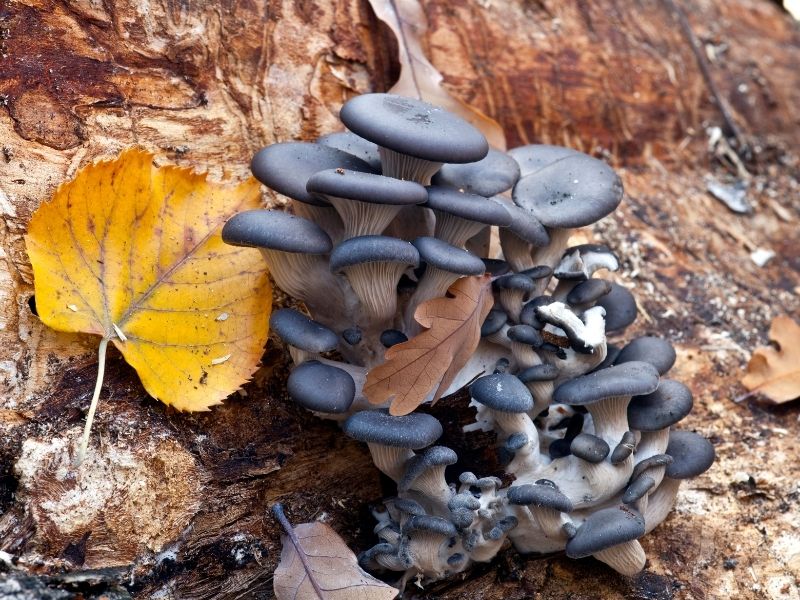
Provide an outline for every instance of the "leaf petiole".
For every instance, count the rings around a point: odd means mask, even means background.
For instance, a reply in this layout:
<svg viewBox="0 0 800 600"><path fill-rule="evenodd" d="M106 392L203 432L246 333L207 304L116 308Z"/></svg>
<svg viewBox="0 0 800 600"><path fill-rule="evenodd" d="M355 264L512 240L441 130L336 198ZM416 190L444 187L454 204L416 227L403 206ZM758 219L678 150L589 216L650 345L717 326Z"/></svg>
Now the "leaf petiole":
<svg viewBox="0 0 800 600"><path fill-rule="evenodd" d="M90 405L84 430L78 451L74 461L74 466L79 466L84 460L88 444L91 428L98 403L104 377L106 350L110 338L105 337L101 339L98 350L98 370L96 383Z"/></svg>

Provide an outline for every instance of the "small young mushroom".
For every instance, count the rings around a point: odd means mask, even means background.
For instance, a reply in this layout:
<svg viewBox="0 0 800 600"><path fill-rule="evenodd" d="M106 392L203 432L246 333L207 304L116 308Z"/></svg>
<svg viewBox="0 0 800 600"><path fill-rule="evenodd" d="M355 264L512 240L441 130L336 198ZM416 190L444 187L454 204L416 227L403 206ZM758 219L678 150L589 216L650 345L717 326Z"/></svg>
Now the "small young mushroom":
<svg viewBox="0 0 800 600"><path fill-rule="evenodd" d="M458 458L455 452L449 448L442 446L434 446L427 449L422 453L411 458L406 464L405 474L398 484L399 493L405 493L411 490L418 492L427 498L435 501L440 506L447 506L453 494L445 479L445 468L457 462Z"/></svg>
<svg viewBox="0 0 800 600"><path fill-rule="evenodd" d="M669 428L677 423L689 413L693 405L693 398L690 390L682 383L668 379L663 379L656 390L648 394L633 397L628 407L628 422L631 429L642 432L636 453L639 460L665 452L668 444L670 432Z"/></svg>
<svg viewBox="0 0 800 600"><path fill-rule="evenodd" d="M400 330L392 329L387 329L380 333L380 343L387 349L395 345L408 341L408 336Z"/></svg>
<svg viewBox="0 0 800 600"><path fill-rule="evenodd" d="M392 416L385 410L370 410L356 413L349 417L343 425L344 432L351 438L367 443L376 467L396 482L403 478L406 462L415 455L412 450L424 448L436 441L442 435L442 426L436 418L426 414L414 413L402 416Z"/></svg>
<svg viewBox="0 0 800 600"><path fill-rule="evenodd" d="M520 315L524 304L533 294L535 289L535 285L532 279L524 274L517 273L502 276L493 281L493 288L498 291L498 298L502 307L507 313L510 319L517 324L520 320Z"/></svg>
<svg viewBox="0 0 800 600"><path fill-rule="evenodd" d="M290 397L299 405L314 412L326 415L337 415L346 414L353 403L356 393L355 382L349 373L337 367L314 360L303 363L294 368L289 376L287 383L287 390Z"/></svg>
<svg viewBox="0 0 800 600"><path fill-rule="evenodd" d="M652 363L658 370L660 375L664 375L671 369L675 362L676 358L676 352L669 342L661 338L647 336L643 336L634 339L623 348L613 363L618 364L631 361L642 361Z"/></svg>
<svg viewBox="0 0 800 600"><path fill-rule="evenodd" d="M507 330L506 334L511 343L511 351L517 366L517 368L525 370L536 365L540 365L542 361L535 349L539 347L543 344L543 340L539 332L529 325L514 325Z"/></svg>
<svg viewBox="0 0 800 600"><path fill-rule="evenodd" d="M554 298L564 301L570 291L582 282L591 280L596 272L602 270L616 271L619 267L619 260L615 253L607 246L600 244L584 244L567 248L554 271L554 275L560 281L553 293Z"/></svg>
<svg viewBox="0 0 800 600"><path fill-rule="evenodd" d="M318 171L308 179L307 190L313 197L322 199L330 203L338 213L344 225L343 239L349 239L354 237L381 234L405 206L421 204L427 200L427 193L424 187L417 183L374 174L338 168Z"/></svg>
<svg viewBox="0 0 800 600"><path fill-rule="evenodd" d="M290 354L294 363L298 365L308 359L310 354L318 354L328 352L336 349L339 343L338 336L333 331L296 310L288 308L284 308L273 312L270 318L270 329L278 335L289 347Z"/></svg>
<svg viewBox="0 0 800 600"><path fill-rule="evenodd" d="M669 441L666 452L674 461L666 467L664 479L661 484L649 497L648 505L644 512L648 531L664 520L673 506L682 480L696 477L710 468L715 459L715 451L713 446L708 440L693 432L677 430L671 430Z"/></svg>
<svg viewBox="0 0 800 600"><path fill-rule="evenodd" d="M516 548L521 552L537 552L546 551L560 550L567 539L562 526L570 520L563 515L572 512L573 505L569 498L560 492L556 484L548 479L541 479L532 484L527 484L510 487L507 492L507 497L510 504L521 507L522 516L527 516L532 519L545 537L553 544L549 547L538 536L520 535L524 531L520 528L511 536Z"/></svg>
<svg viewBox="0 0 800 600"><path fill-rule="evenodd" d="M456 527L448 520L440 517L427 515L415 515L406 521L401 532L409 539L404 549L408 556L413 567L424 576L433 579L439 579L443 577L448 567L448 558L451 554L450 540L457 536Z"/></svg>
<svg viewBox="0 0 800 600"><path fill-rule="evenodd" d="M621 506L599 510L591 514L578 529L574 537L567 542L566 553L570 558L582 558L590 555L605 563L623 575L632 576L640 572L644 567L646 558L643 550L637 539L645 534L645 522L641 515L626 506Z"/></svg>

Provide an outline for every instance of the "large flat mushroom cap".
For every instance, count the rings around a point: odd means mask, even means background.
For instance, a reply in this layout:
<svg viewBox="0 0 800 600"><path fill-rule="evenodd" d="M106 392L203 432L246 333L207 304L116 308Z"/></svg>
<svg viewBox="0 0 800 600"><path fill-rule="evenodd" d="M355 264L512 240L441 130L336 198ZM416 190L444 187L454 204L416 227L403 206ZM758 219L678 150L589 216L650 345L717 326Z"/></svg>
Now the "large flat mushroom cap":
<svg viewBox="0 0 800 600"><path fill-rule="evenodd" d="M444 271L462 275L482 275L485 271L485 265L483 261L473 254L437 238L429 236L417 238L411 242L418 250L421 261Z"/></svg>
<svg viewBox="0 0 800 600"><path fill-rule="evenodd" d="M510 487L507 492L508 501L512 504L517 505L533 506L552 509L565 513L570 513L574 509L573 504L569 498L561 492L558 489L552 482L548 483L540 483L536 483ZM543 482L547 480L540 480Z"/></svg>
<svg viewBox="0 0 800 600"><path fill-rule="evenodd" d="M638 360L648 362L654 365L662 376L674 365L676 358L676 353L673 347L668 341L661 338L647 336L643 336L634 339L623 348L615 361L615 364Z"/></svg>
<svg viewBox="0 0 800 600"><path fill-rule="evenodd" d="M413 413L401 416L391 416L386 409L377 410L361 411L352 415L344 422L343 429L346 435L359 441L409 449L421 449L435 442L442 434L442 426L436 418L430 415L422 413Z"/></svg>
<svg viewBox="0 0 800 600"><path fill-rule="evenodd" d="M408 205L421 204L427 200L427 192L424 186L412 181L406 181L380 175L338 168L319 171L309 178L307 184L307 191L316 197L323 195L332 196L369 203L392 205Z"/></svg>
<svg viewBox="0 0 800 600"><path fill-rule="evenodd" d="M548 165L567 156L578 155L583 154L578 151L567 147L542 144L533 144L514 148L506 153L519 164L520 170L520 176L524 177L533 173Z"/></svg>
<svg viewBox="0 0 800 600"><path fill-rule="evenodd" d="M346 127L358 135L381 146L400 153L434 162L445 163L471 163L481 160L488 154L489 146L483 134L467 122L442 108L414 99L390 94L374 93L360 95L346 102L340 111L340 118Z"/></svg>
<svg viewBox="0 0 800 600"><path fill-rule="evenodd" d="M652 393L633 397L628 407L628 420L630 428L642 431L657 431L671 426L683 419L691 410L693 403L691 391L683 384L675 380L663 379L660 383L658 388Z"/></svg>
<svg viewBox="0 0 800 600"><path fill-rule="evenodd" d="M531 213L513 204L501 199L495 196L494 200L502 205L509 213L511 217L511 222L508 226L509 230L524 241L537 247L542 247L547 246L550 242L550 236L543 224L536 219Z"/></svg>
<svg viewBox="0 0 800 600"><path fill-rule="evenodd" d="M565 157L519 180L513 190L513 199L517 205L530 212L545 226L559 228L572 228L590 225L611 213L619 204L623 195L622 183L614 171L604 162L583 154Z"/></svg>
<svg viewBox="0 0 800 600"><path fill-rule="evenodd" d="M635 298L627 288L615 282L611 282L611 289L608 294L601 297L597 300L596 305L604 308L606 313L605 318L606 332L615 332L622 331L636 319L638 312Z"/></svg>
<svg viewBox="0 0 800 600"><path fill-rule="evenodd" d="M428 186L428 198L424 205L425 207L444 212L469 220L489 225L507 226L511 224L511 215L502 204L485 197L469 193L461 192L455 189L441 186Z"/></svg>
<svg viewBox="0 0 800 600"><path fill-rule="evenodd" d="M369 164L373 171L377 172L381 172L381 164L378 147L377 145L348 131L340 131L327 134L322 136L317 139L316 143L325 146L332 147L352 155Z"/></svg>
<svg viewBox="0 0 800 600"><path fill-rule="evenodd" d="M623 543L637 539L645 534L645 522L641 515L629 508L623 505L616 507L603 509L591 514L585 522L579 527L575 536L566 543L566 555L571 558L582 558Z"/></svg>
<svg viewBox="0 0 800 600"><path fill-rule="evenodd" d="M292 371L287 382L287 389L290 397L297 403L307 409L318 412L330 414L339 414L347 412L353 402L356 390L354 381L351 375L343 369L314 360L303 362Z"/></svg>
<svg viewBox="0 0 800 600"><path fill-rule="evenodd" d="M694 477L706 471L713 464L715 457L715 451L713 446L708 440L693 432L687 431L674 430L670 432L666 454L673 456L673 462L666 467L665 476L674 479L685 479Z"/></svg>
<svg viewBox="0 0 800 600"><path fill-rule="evenodd" d="M498 373L480 377L470 386L469 391L472 398L476 401L491 409L501 412L518 413L527 412L533 408L533 399L529 390L516 376L505 373Z"/></svg>
<svg viewBox="0 0 800 600"><path fill-rule="evenodd" d="M566 381L555 389L552 400L556 403L575 405L587 405L612 397L641 395L650 393L657 389L659 382L659 374L655 367L648 363L633 361L594 372Z"/></svg>
<svg viewBox="0 0 800 600"><path fill-rule="evenodd" d="M256 153L251 162L251 171L259 181L279 193L299 201L311 204L328 206L328 202L323 202L309 194L306 188L308 179L316 172L327 169L343 168L355 171L374 172L373 168L367 163L359 158L336 148L307 142L284 142L267 146Z"/></svg>
<svg viewBox="0 0 800 600"><path fill-rule="evenodd" d="M370 235L351 238L339 244L330 255L330 270L334 273L351 266L367 263L383 262L402 263L416 268L419 264L419 254L417 250L410 242L387 236Z"/></svg>
<svg viewBox="0 0 800 600"><path fill-rule="evenodd" d="M335 332L320 323L293 309L283 308L272 313L270 317L270 328L287 344L308 352L322 353L336 349L338 345L338 337Z"/></svg>
<svg viewBox="0 0 800 600"><path fill-rule="evenodd" d="M313 222L281 211L257 209L237 213L224 224L222 231L222 240L230 245L263 248L295 253L316 254L325 254L331 251L332 243L328 234Z"/></svg>
<svg viewBox="0 0 800 600"><path fill-rule="evenodd" d="M432 178L432 184L448 186L487 197L499 194L511 188L520 177L520 167L515 160L503 152L490 149L487 155L479 161L463 164L445 164Z"/></svg>

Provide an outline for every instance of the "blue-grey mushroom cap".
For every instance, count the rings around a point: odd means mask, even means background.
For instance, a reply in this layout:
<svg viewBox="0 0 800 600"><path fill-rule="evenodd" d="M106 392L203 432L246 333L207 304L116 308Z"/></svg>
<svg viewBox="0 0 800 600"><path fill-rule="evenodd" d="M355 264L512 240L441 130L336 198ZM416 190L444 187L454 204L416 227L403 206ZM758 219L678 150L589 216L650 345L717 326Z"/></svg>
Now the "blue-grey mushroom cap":
<svg viewBox="0 0 800 600"><path fill-rule="evenodd" d="M623 348L615 360L615 365L634 360L649 362L655 366L662 376L671 369L675 362L676 358L676 353L672 345L666 339L650 336L643 336L634 339Z"/></svg>
<svg viewBox="0 0 800 600"><path fill-rule="evenodd" d="M596 371L604 369L611 366L615 363L616 357L620 354L621 348L615 344L611 343L606 343L606 358L598 365L592 371Z"/></svg>
<svg viewBox="0 0 800 600"><path fill-rule="evenodd" d="M527 412L533 408L533 399L529 390L516 376L505 373L500 373L483 376L476 380L469 388L471 397L476 401L491 409L502 412L517 413Z"/></svg>
<svg viewBox="0 0 800 600"><path fill-rule="evenodd" d="M715 460L715 451L713 446L708 440L697 434L689 431L673 430L670 434L666 453L673 457L673 462L667 468L665 473L667 477L674 479L685 479L697 476L709 469Z"/></svg>
<svg viewBox="0 0 800 600"><path fill-rule="evenodd" d="M494 277L502 276L510 271L511 267L506 261L500 259L482 258L481 259L485 267L485 271Z"/></svg>
<svg viewBox="0 0 800 600"><path fill-rule="evenodd" d="M502 289L517 290L526 293L532 292L534 288L533 280L528 276L518 273L508 274L500 277L493 282L496 289Z"/></svg>
<svg viewBox="0 0 800 600"><path fill-rule="evenodd" d="M225 223L222 230L222 240L230 245L262 248L294 253L317 254L325 254L331 251L332 243L329 235L314 222L278 210L253 209L236 214Z"/></svg>
<svg viewBox="0 0 800 600"><path fill-rule="evenodd" d="M599 510L591 514L585 522L578 529L577 533L566 543L566 555L571 558L582 558L623 543L635 540L644 535L645 531L645 522L640 514L627 506L621 505L616 507Z"/></svg>
<svg viewBox="0 0 800 600"><path fill-rule="evenodd" d="M479 509L481 505L480 501L470 493L460 493L453 496L448 503L448 507L451 511L462 510L462 509L466 510L475 511Z"/></svg>
<svg viewBox="0 0 800 600"><path fill-rule="evenodd" d="M426 236L417 238L411 242L417 248L421 261L441 270L456 274L468 276L480 275L485 272L485 265L483 261L472 253L434 237Z"/></svg>
<svg viewBox="0 0 800 600"><path fill-rule="evenodd" d="M610 292L598 299L595 305L605 308L605 323L607 332L618 332L623 330L636 319L638 312L635 298L627 288L612 281Z"/></svg>
<svg viewBox="0 0 800 600"><path fill-rule="evenodd" d="M467 122L444 109L419 100L391 94L374 93L357 96L345 103L340 112L340 118L347 128L359 136L391 150L404 154L434 162L447 163L471 163L481 160L488 154L489 146L483 134Z"/></svg>
<svg viewBox="0 0 800 600"><path fill-rule="evenodd" d="M421 476L424 472L434 467L451 465L456 463L458 459L457 455L452 449L442 446L434 446L427 449L423 453L416 455L406 462L404 475L398 484L398 490L404 492L410 489L416 479Z"/></svg>
<svg viewBox="0 0 800 600"><path fill-rule="evenodd" d="M419 266L419 254L416 248L409 242L388 236L371 235L350 238L337 245L331 253L329 265L331 272L335 273L352 266L368 263L385 262L400 263L415 267Z"/></svg>
<svg viewBox="0 0 800 600"><path fill-rule="evenodd" d="M340 414L348 411L354 400L356 390L354 380L348 372L335 366L312 360L303 363L293 369L287 381L287 390L290 397L298 404L312 411L330 414Z"/></svg>
<svg viewBox="0 0 800 600"><path fill-rule="evenodd" d="M508 501L512 504L517 505L533 506L551 509L566 513L572 512L573 508L573 504L569 498L561 492L553 485L549 485L537 483L510 487L507 492Z"/></svg>
<svg viewBox="0 0 800 600"><path fill-rule="evenodd" d="M488 154L480 161L462 164L445 164L432 178L432 184L453 187L457 189L487 197L499 194L511 188L520 177L520 167L515 160L503 152L489 148Z"/></svg>
<svg viewBox="0 0 800 600"><path fill-rule="evenodd" d="M524 177L533 173L550 164L567 156L582 155L579 151L567 147L541 144L532 144L511 149L507 153L511 158L517 162L520 167L520 176Z"/></svg>
<svg viewBox="0 0 800 600"><path fill-rule="evenodd" d="M381 172L381 162L377 145L348 131L340 131L327 134L322 136L317 139L316 143L325 146L332 147L352 155L367 163L376 172Z"/></svg>
<svg viewBox="0 0 800 600"><path fill-rule="evenodd" d="M389 348L400 343L408 341L407 335L401 331L394 329L388 329L381 332L379 340L384 347Z"/></svg>
<svg viewBox="0 0 800 600"><path fill-rule="evenodd" d="M342 333L342 338L350 345L356 345L361 341L362 337L362 331L357 326L345 329Z"/></svg>
<svg viewBox="0 0 800 600"><path fill-rule="evenodd" d="M546 227L563 228L581 227L592 224L611 213L619 204L623 195L623 189L621 181L615 172L605 162L583 154L567 156L520 179L515 186L512 194L514 201L517 205L530 212Z"/></svg>
<svg viewBox="0 0 800 600"><path fill-rule="evenodd" d="M311 204L329 206L327 202L316 198L307 191L306 186L309 178L320 170L342 168L356 171L373 172L374 170L368 163L353 155L336 148L307 142L283 142L268 146L256 153L251 162L251 169L255 178L277 192L296 200Z"/></svg>
<svg viewBox="0 0 800 600"><path fill-rule="evenodd" d="M511 215L502 204L485 197L469 193L461 192L455 189L441 186L428 186L428 198L424 205L425 207L450 214L468 220L489 225L507 226L511 224Z"/></svg>
<svg viewBox="0 0 800 600"><path fill-rule="evenodd" d="M652 393L633 397L628 408L628 421L631 428L643 431L655 431L669 427L680 421L691 411L693 404L693 398L690 390L680 382L668 379L664 379L659 383L659 387Z"/></svg>
<svg viewBox="0 0 800 600"><path fill-rule="evenodd" d="M593 278L582 282L575 286L568 294L566 298L568 304L572 306L577 306L594 303L600 298L611 291L611 286L610 282L597 278Z"/></svg>
<svg viewBox="0 0 800 600"><path fill-rule="evenodd" d="M652 392L658 387L659 381L658 371L651 364L639 361L632 361L622 365L614 366L569 380L558 386L554 391L553 402L558 403L576 405L588 405L611 397L643 395Z"/></svg>
<svg viewBox="0 0 800 600"><path fill-rule="evenodd" d="M553 274L553 270L550 266L546 265L537 265L519 272L521 274L531 278L533 280L537 280L551 277Z"/></svg>
<svg viewBox="0 0 800 600"><path fill-rule="evenodd" d="M543 247L548 245L550 241L550 236L544 225L529 212L513 204L506 201L500 197L496 197L495 201L502 205L511 216L511 223L507 226L510 231L529 244L538 247Z"/></svg>
<svg viewBox="0 0 800 600"><path fill-rule="evenodd" d="M346 435L359 441L409 449L419 449L427 447L437 440L443 434L442 426L436 418L430 415L422 413L413 413L401 416L391 416L386 409L376 410L360 411L350 416L343 425L343 429Z"/></svg>
<svg viewBox="0 0 800 600"><path fill-rule="evenodd" d="M626 489L622 497L622 502L625 504L630 504L640 499L652 489L655 485L655 481L651 476L643 475L632 482Z"/></svg>
<svg viewBox="0 0 800 600"><path fill-rule="evenodd" d="M632 482L639 478L650 469L665 467L673 463L673 458L667 454L655 454L657 455L650 456L636 463L629 480Z"/></svg>
<svg viewBox="0 0 800 600"><path fill-rule="evenodd" d="M610 452L610 447L603 439L591 434L584 433L580 433L571 441L570 448L571 453L581 459L593 464L601 462L607 457Z"/></svg>
<svg viewBox="0 0 800 600"><path fill-rule="evenodd" d="M609 459L610 463L615 465L620 463L627 459L634 451L636 443L636 435L631 431L626 431L623 435L620 441L613 450Z"/></svg>
<svg viewBox="0 0 800 600"><path fill-rule="evenodd" d="M439 517L427 515L414 515L407 520L403 526L403 533L408 532L419 531L435 533L445 537L451 537L457 534L456 528L449 520Z"/></svg>
<svg viewBox="0 0 800 600"><path fill-rule="evenodd" d="M547 323L538 318L537 313L538 308L551 304L554 301L551 295L542 295L536 297L525 303L520 313L520 322L524 324L529 325L539 330L543 329Z"/></svg>
<svg viewBox="0 0 800 600"><path fill-rule="evenodd" d="M559 369L554 365L546 363L541 363L543 364L534 365L525 369L517 374L517 377L524 383L543 381L551 381L556 379L559 374Z"/></svg>
<svg viewBox="0 0 800 600"><path fill-rule="evenodd" d="M324 201L324 196L338 197L367 203L391 205L410 205L421 204L427 200L427 191L421 184L376 174L339 168L319 171L309 178L307 184L307 191L314 196Z"/></svg>
<svg viewBox="0 0 800 600"><path fill-rule="evenodd" d="M399 511L409 515L417 516L427 514L423 506L413 499L399 498L400 497L391 499L391 504Z"/></svg>
<svg viewBox="0 0 800 600"><path fill-rule="evenodd" d="M535 347L539 347L543 342L542 337L538 330L528 325L523 324L513 326L508 329L507 336L510 340Z"/></svg>
<svg viewBox="0 0 800 600"><path fill-rule="evenodd" d="M501 309L491 309L488 314L481 327L481 336L485 337L497 332L508 322L508 315Z"/></svg>
<svg viewBox="0 0 800 600"><path fill-rule="evenodd" d="M308 352L319 353L330 352L338 347L338 336L330 329L296 310L289 308L283 308L272 313L270 317L270 329L274 332L287 344Z"/></svg>

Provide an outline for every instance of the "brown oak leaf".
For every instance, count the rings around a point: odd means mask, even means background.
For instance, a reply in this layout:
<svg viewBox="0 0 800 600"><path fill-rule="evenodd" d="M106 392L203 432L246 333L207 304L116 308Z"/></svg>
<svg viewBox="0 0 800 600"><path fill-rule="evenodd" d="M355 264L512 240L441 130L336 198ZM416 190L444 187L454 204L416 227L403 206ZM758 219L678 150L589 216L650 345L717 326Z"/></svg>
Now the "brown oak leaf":
<svg viewBox="0 0 800 600"><path fill-rule="evenodd" d="M371 403L381 404L393 397L389 412L394 415L407 415L424 402L434 388L433 402L439 399L475 350L480 340L480 328L493 304L490 275L485 275L478 277L464 277L450 287L447 297L432 299L421 304L415 311L415 318L426 330L405 342L392 346L386 353L386 362L371 370L368 374L364 392Z"/></svg>
<svg viewBox="0 0 800 600"><path fill-rule="evenodd" d="M371 576L361 569L356 558L336 532L327 525L319 522L305 523L293 527L286 517L280 504L276 504L272 511L287 533L283 538L283 546L280 562L274 574L274 591L278 600L349 600L355 598L363 600L392 600L398 594L398 590Z"/></svg>
<svg viewBox="0 0 800 600"><path fill-rule="evenodd" d="M743 385L752 393L761 393L774 403L783 403L800 397L800 325L790 317L784 315L775 318L772 322L769 333L769 337L776 347L760 347L755 350L747 366L746 373L742 380Z"/></svg>

